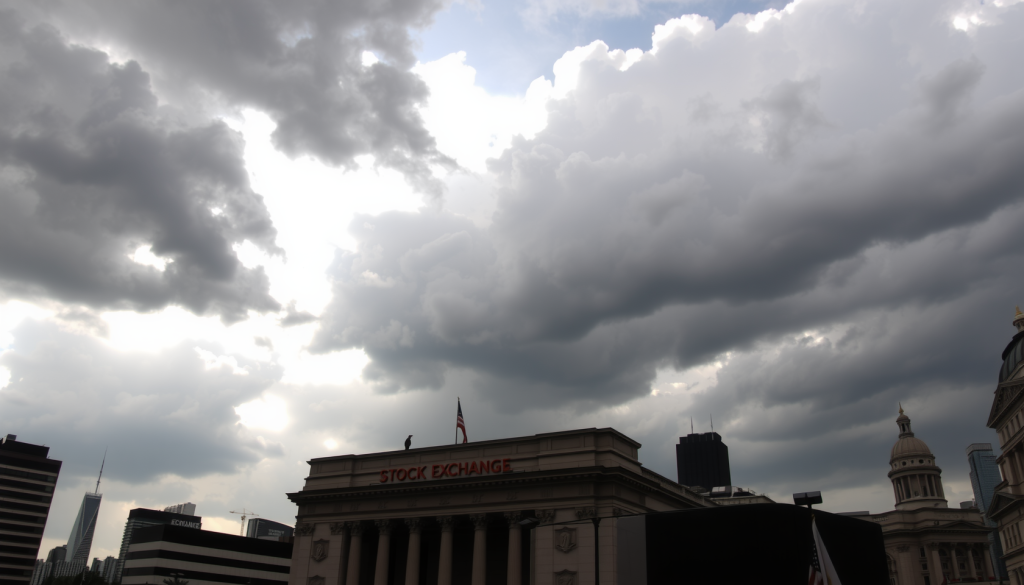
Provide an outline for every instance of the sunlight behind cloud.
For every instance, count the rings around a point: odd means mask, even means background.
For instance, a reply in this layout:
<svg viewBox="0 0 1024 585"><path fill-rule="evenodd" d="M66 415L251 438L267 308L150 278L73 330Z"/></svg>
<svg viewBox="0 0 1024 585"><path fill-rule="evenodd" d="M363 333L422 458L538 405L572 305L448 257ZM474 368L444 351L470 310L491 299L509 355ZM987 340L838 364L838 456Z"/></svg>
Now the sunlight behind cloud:
<svg viewBox="0 0 1024 585"><path fill-rule="evenodd" d="M136 249L134 253L127 255L130 259L139 264L153 267L162 272L165 270L168 263L173 262L173 259L162 258L153 254L151 246L147 245L142 245Z"/></svg>
<svg viewBox="0 0 1024 585"><path fill-rule="evenodd" d="M250 429L262 429L279 432L286 428L289 421L286 404L282 399L269 394L242 404L234 408L235 413L241 418L241 424Z"/></svg>

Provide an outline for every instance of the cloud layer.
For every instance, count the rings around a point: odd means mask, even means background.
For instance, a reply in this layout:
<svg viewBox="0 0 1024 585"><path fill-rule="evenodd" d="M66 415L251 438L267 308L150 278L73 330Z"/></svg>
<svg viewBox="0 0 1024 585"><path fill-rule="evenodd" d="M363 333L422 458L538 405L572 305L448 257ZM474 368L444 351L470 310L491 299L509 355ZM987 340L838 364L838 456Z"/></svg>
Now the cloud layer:
<svg viewBox="0 0 1024 585"><path fill-rule="evenodd" d="M867 3L856 11L841 2L796 3L784 11L737 17L719 29L702 17L679 18L655 30L653 48L639 58L595 43L570 55L579 66L575 86L566 98L550 102L548 127L530 140L520 139L489 166L497 181L497 210L490 225L480 228L452 213L386 214L352 222L360 249L339 254L333 269L335 295L313 344L320 351L364 346L373 360L365 374L386 390L441 388L447 367L466 368L478 374L485 394L512 408L572 403L591 408L647 395L659 367L687 368L810 329L848 330L844 327L892 313L906 320L831 338L834 345L859 334L860 368L871 368L874 360L908 359L918 349L911 343L896 344L901 353L873 352L874 337L906 338L918 325L905 316L931 303L951 303L949 311L978 318L981 298L1010 307L1018 278L1005 270L1020 260L1021 239L1010 218L1020 218L1024 185L1024 91L1011 56L1022 17L1019 7L987 7L967 32L956 29L957 11L981 9L959 3L899 5ZM899 382L910 395L924 392L931 375L923 369ZM798 377L826 356L802 353L787 363ZM842 403L865 391L865 381L832 390ZM952 337L965 326L949 318L930 332ZM985 327L994 349L1002 343L996 325ZM737 402L763 400L758 392L742 392ZM984 380L982 370L964 368L971 376L961 382Z"/></svg>
<svg viewBox="0 0 1024 585"><path fill-rule="evenodd" d="M273 136L275 146L292 156L311 155L330 164L356 168L355 157L372 154L378 164L399 170L419 189L434 196L440 195L441 185L433 179L429 164L451 165L451 161L436 150L433 138L424 128L416 106L428 96L425 84L408 70L415 64L410 28L426 26L443 3L438 0L414 0L326 2L304 1L283 3L266 1L208 4L200 2L168 3L149 1L129 4L97 0L88 2L55 2L23 4L25 13L51 21L76 39L125 51L154 73L163 98L191 105L204 104L210 109L252 107L267 113L278 124ZM367 60L365 52L372 52L376 58Z"/></svg>
<svg viewBox="0 0 1024 585"><path fill-rule="evenodd" d="M147 73L134 61L116 65L101 51L71 45L49 25L28 28L13 12L0 12L0 105L0 288L5 296L47 297L105 308L126 308L147 311L174 303L199 313L212 312L230 321L244 317L247 310L276 310L279 304L268 294L268 281L262 269L242 266L232 246L248 241L271 254L282 252L275 244L275 229L260 196L250 189L239 137L221 122L191 123L176 110L158 104ZM140 248L150 263L139 263Z"/></svg>

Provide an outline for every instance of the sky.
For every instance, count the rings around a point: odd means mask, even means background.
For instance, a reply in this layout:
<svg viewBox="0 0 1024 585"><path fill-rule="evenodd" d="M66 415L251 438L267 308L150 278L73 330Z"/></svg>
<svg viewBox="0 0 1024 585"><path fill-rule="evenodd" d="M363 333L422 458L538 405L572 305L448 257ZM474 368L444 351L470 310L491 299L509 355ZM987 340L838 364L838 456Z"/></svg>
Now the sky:
<svg viewBox="0 0 1024 585"><path fill-rule="evenodd" d="M719 432L729 447L733 482L786 503L794 492L822 490L825 510L886 512L895 506L886 473L900 403L937 458L950 506L972 498L964 448L997 439L985 424L1016 305L1024 303L1024 70L1023 3L1010 0L805 0L798 2L557 0L508 3L431 0L164 2L0 0L0 433L47 446L63 466L41 550L65 543L84 492L93 490L104 451L103 502L91 556L116 555L129 509L194 502L206 529L238 532L241 508L291 524L297 511L284 494L301 489L310 457L399 449L409 433L418 447L454 441L456 401L461 400L471 441L590 427L613 427L640 442L643 465L675 478L674 444L691 430Z"/></svg>

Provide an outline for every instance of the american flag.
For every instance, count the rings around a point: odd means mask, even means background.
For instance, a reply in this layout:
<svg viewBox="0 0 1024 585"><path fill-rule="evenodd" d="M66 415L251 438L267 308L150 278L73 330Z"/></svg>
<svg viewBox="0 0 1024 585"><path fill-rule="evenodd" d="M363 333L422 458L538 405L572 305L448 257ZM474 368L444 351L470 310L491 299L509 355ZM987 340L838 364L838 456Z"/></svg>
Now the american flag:
<svg viewBox="0 0 1024 585"><path fill-rule="evenodd" d="M818 556L817 547L814 541L812 539L812 553L808 579L808 585L825 585L825 576L821 570L820 561Z"/></svg>
<svg viewBox="0 0 1024 585"><path fill-rule="evenodd" d="M813 517L812 515L812 553L808 579L808 585L841 585L838 576L825 548Z"/></svg>
<svg viewBox="0 0 1024 585"><path fill-rule="evenodd" d="M461 408L461 403L460 398L458 403L457 420L457 426L456 441L458 436L458 430L462 429L463 439L462 443L467 443L468 441L466 430L465 422Z"/></svg>

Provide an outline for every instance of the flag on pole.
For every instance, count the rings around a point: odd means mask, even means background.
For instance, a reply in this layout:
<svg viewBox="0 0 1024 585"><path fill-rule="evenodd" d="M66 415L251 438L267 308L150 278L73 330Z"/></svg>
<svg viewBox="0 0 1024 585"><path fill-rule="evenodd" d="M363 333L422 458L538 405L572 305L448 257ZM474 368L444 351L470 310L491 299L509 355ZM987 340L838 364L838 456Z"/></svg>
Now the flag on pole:
<svg viewBox="0 0 1024 585"><path fill-rule="evenodd" d="M465 423L463 415L461 408L461 402L459 398L458 404L457 419L457 423L456 442L458 437L458 430L461 429L463 435L463 439L462 443L467 443L468 440Z"/></svg>
<svg viewBox="0 0 1024 585"><path fill-rule="evenodd" d="M819 533L813 515L812 518L812 556L809 570L808 585L841 585L839 578L825 548Z"/></svg>

